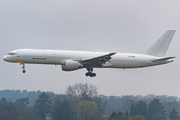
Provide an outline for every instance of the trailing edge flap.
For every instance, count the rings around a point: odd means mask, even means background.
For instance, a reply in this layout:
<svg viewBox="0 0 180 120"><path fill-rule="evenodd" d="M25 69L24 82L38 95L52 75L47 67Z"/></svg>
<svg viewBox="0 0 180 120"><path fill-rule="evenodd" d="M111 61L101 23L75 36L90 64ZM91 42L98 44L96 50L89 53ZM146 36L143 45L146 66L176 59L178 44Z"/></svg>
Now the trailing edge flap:
<svg viewBox="0 0 180 120"><path fill-rule="evenodd" d="M163 58L150 61L152 62L157 62L164 61L175 58L176 57L167 57Z"/></svg>
<svg viewBox="0 0 180 120"><path fill-rule="evenodd" d="M117 54L115 53L110 53L108 54L96 57L84 59L80 60L80 63L84 64L88 64L101 65L110 60L112 55Z"/></svg>

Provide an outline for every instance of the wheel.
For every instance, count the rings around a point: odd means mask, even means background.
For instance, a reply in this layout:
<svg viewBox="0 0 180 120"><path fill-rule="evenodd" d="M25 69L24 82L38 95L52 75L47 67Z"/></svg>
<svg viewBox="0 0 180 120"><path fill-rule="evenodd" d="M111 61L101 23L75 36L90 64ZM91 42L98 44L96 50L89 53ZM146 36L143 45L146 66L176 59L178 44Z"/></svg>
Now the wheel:
<svg viewBox="0 0 180 120"><path fill-rule="evenodd" d="M96 73L87 72L85 75L87 76L94 77L96 76Z"/></svg>
<svg viewBox="0 0 180 120"><path fill-rule="evenodd" d="M93 77L97 76L96 75L96 73L92 73Z"/></svg>
<svg viewBox="0 0 180 120"><path fill-rule="evenodd" d="M21 72L26 73L26 71L24 70Z"/></svg>
<svg viewBox="0 0 180 120"><path fill-rule="evenodd" d="M84 75L89 76L89 72L88 72Z"/></svg>
<svg viewBox="0 0 180 120"><path fill-rule="evenodd" d="M89 73L91 74L88 76L93 77L93 73Z"/></svg>

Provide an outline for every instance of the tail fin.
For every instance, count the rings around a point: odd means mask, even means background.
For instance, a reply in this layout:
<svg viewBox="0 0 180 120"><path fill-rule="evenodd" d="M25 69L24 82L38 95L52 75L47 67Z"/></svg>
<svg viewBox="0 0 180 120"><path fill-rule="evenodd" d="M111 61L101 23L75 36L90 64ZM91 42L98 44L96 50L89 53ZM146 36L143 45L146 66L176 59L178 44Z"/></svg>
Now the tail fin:
<svg viewBox="0 0 180 120"><path fill-rule="evenodd" d="M167 50L173 37L176 30L169 30L167 31L156 41L145 51L144 50L143 54L155 56L161 57L165 56Z"/></svg>

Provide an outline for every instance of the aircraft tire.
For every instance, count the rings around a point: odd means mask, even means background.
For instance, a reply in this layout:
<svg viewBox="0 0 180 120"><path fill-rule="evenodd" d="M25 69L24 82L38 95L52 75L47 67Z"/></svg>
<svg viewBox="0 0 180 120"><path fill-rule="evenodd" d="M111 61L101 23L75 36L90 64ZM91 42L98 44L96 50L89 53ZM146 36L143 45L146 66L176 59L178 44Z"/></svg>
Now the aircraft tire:
<svg viewBox="0 0 180 120"><path fill-rule="evenodd" d="M26 73L26 71L24 70L21 72Z"/></svg>
<svg viewBox="0 0 180 120"><path fill-rule="evenodd" d="M96 75L96 73L92 73L93 77L97 76Z"/></svg>
<svg viewBox="0 0 180 120"><path fill-rule="evenodd" d="M88 76L93 77L93 73L89 73L91 74Z"/></svg>
<svg viewBox="0 0 180 120"><path fill-rule="evenodd" d="M94 77L96 76L96 73L87 72L85 75L87 76Z"/></svg>
<svg viewBox="0 0 180 120"><path fill-rule="evenodd" d="M90 75L88 71L85 75L88 76Z"/></svg>

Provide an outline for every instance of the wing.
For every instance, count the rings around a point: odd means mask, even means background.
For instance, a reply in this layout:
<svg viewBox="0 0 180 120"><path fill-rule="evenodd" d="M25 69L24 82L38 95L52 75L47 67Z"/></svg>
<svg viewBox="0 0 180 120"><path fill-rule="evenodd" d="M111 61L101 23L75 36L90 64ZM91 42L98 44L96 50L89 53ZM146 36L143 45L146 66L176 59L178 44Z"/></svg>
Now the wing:
<svg viewBox="0 0 180 120"><path fill-rule="evenodd" d="M112 55L117 54L115 53L110 53L102 56L100 56L91 58L83 59L80 61L79 61L83 66L87 68L90 67L100 67L104 64L106 64L104 63L110 60Z"/></svg>

